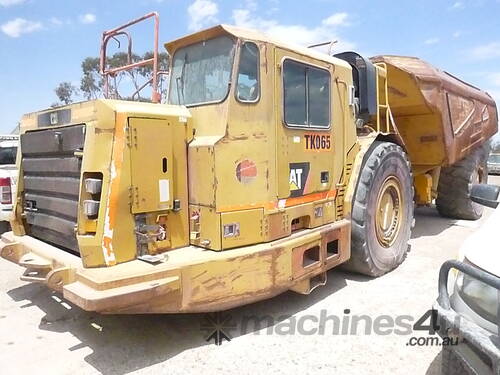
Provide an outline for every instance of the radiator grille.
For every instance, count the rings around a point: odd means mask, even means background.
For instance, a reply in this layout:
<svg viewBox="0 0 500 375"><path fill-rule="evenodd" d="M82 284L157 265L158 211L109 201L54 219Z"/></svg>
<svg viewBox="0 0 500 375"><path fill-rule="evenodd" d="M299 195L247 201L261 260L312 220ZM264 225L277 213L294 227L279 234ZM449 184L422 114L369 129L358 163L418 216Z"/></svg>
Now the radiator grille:
<svg viewBox="0 0 500 375"><path fill-rule="evenodd" d="M71 252L79 253L75 231L77 220L81 165L81 154L83 150L85 138L85 125L76 125L68 127L27 132L21 136L21 144L24 192L24 210L26 218L28 234L43 241L51 243Z"/></svg>

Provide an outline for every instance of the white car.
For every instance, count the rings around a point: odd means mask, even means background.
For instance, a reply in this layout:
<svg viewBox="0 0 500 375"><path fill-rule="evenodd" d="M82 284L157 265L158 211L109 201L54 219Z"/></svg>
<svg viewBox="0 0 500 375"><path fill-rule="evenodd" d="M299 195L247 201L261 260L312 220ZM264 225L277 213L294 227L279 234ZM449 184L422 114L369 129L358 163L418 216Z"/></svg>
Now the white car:
<svg viewBox="0 0 500 375"><path fill-rule="evenodd" d="M483 225L465 241L460 250L459 261L447 261L442 266L439 279L439 296L434 308L437 312L437 325L440 336L456 340L454 345L443 346L442 357L442 374L500 374L500 334L499 330L500 308L500 246L497 233L500 229L500 208L497 208ZM472 200L494 207L498 199L500 188L494 187L487 198L475 200L471 193ZM448 295L448 276L450 269L456 269L452 295Z"/></svg>
<svg viewBox="0 0 500 375"><path fill-rule="evenodd" d="M9 222L13 208L13 197L15 196L17 183L17 177L16 158L19 139L19 136L15 135L0 135L0 233L10 230L10 226Z"/></svg>
<svg viewBox="0 0 500 375"><path fill-rule="evenodd" d="M491 153L489 157L487 163L488 170L489 174L500 174L500 153L496 152L498 153Z"/></svg>

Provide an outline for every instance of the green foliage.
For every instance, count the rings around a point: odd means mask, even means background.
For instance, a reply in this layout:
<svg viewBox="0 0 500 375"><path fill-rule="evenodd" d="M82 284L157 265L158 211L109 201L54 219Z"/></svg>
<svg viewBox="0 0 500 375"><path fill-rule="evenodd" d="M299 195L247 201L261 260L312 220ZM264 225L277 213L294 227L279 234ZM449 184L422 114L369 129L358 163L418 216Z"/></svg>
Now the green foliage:
<svg viewBox="0 0 500 375"><path fill-rule="evenodd" d="M73 102L73 96L77 94L78 93L78 89L69 82L62 82L56 87L55 92L60 102L66 105L67 105Z"/></svg>
<svg viewBox="0 0 500 375"><path fill-rule="evenodd" d="M104 81L100 71L100 59L97 57L87 57L81 62L82 72L82 76L80 82L80 92L85 99L89 100L93 100L104 96ZM133 98L129 96L122 96L119 92L120 85L126 78L137 91L147 80L151 79L153 68L151 64L126 71L120 72L109 78L109 89L110 97L119 99L147 101L150 99L141 97L140 93ZM107 58L107 68L116 68L146 59L150 59L154 56L152 52L147 52L143 55L132 54L130 61L127 53L122 52L118 52ZM78 94L78 89L73 86L67 87L68 82L63 82L56 88L56 92L61 102L68 104L72 102L74 96ZM159 71L168 71L169 58L167 53L159 53ZM166 83L166 75L163 74L159 76L159 86L163 95L167 92L163 87ZM59 96L58 89L62 95L63 96Z"/></svg>
<svg viewBox="0 0 500 375"><path fill-rule="evenodd" d="M83 74L81 80L80 89L84 96L88 100L96 99L102 94L103 82L102 78L100 74L100 63L99 58L93 57L88 57L83 60L81 65Z"/></svg>

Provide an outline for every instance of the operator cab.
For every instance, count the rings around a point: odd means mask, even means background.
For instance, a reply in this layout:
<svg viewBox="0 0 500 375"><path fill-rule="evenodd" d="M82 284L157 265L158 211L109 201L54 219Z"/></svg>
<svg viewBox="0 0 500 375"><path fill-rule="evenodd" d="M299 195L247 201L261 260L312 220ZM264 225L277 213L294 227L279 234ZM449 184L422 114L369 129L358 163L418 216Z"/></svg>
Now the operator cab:
<svg viewBox="0 0 500 375"><path fill-rule="evenodd" d="M356 141L353 113L348 98L353 89L352 68L347 62L312 49L285 44L255 31L220 25L165 44L171 58L168 104L185 106L190 110L194 137L188 145L190 218L190 228L199 228L192 233L191 244L217 250L221 250L269 241L288 236L293 231L320 226L341 218L342 199L336 199L337 187L347 180L343 168L346 161L345 149L350 150ZM255 223L262 223L263 230L256 230Z"/></svg>

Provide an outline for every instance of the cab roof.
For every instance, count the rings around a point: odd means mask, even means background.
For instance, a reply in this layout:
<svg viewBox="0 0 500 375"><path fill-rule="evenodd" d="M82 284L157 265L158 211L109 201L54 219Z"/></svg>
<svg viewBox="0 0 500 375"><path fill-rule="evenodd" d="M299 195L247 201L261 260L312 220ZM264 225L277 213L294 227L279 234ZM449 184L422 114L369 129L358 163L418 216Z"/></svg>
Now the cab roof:
<svg viewBox="0 0 500 375"><path fill-rule="evenodd" d="M302 55L329 63L351 69L350 65L345 61L321 52L312 48L308 48L296 44L284 42L273 38L265 34L255 30L222 24L180 38L165 44L165 47L171 56L177 49L203 40L207 40L223 34L228 34L237 38L247 40L270 43L280 48L296 52Z"/></svg>

